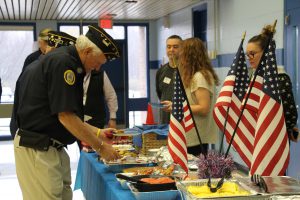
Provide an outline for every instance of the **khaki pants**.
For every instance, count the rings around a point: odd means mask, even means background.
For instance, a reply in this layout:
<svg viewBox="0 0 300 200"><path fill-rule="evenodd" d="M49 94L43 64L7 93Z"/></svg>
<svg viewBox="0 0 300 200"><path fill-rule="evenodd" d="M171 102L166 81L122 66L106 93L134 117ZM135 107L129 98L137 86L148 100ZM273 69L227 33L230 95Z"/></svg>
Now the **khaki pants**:
<svg viewBox="0 0 300 200"><path fill-rule="evenodd" d="M27 148L19 145L20 136L17 133L14 140L14 148L16 168L18 180L22 191L23 199L26 200L72 200L71 178L70 161L69 157L64 148L59 151L53 147L49 147L49 151L41 151L30 148Z"/></svg>

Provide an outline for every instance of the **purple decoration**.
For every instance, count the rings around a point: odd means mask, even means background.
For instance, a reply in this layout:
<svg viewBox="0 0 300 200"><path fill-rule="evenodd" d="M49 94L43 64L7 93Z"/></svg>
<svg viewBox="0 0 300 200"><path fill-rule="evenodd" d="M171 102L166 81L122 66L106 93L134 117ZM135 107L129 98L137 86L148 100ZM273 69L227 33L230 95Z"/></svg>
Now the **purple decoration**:
<svg viewBox="0 0 300 200"><path fill-rule="evenodd" d="M211 178L221 178L226 175L225 174L225 169L227 169L231 172L236 169L235 165L234 164L233 157L229 154L226 159L224 154L222 154L216 151L208 151L207 155L207 159L205 159L204 155L200 154L198 157L197 163L198 167L198 178L203 179L209 178L208 177L206 173L207 169L209 171Z"/></svg>

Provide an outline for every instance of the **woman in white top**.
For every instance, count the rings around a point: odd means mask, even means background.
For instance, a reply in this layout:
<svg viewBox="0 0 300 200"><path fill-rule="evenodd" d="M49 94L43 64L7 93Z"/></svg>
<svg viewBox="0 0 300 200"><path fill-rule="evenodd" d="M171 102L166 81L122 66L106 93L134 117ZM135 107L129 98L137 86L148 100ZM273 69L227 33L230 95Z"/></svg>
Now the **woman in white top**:
<svg viewBox="0 0 300 200"><path fill-rule="evenodd" d="M180 73L187 96L194 118L203 146L201 147L195 128L186 133L188 153L198 156L201 153L207 153L208 148L208 144L214 144L217 140L218 129L214 121L212 113L216 98L216 86L220 82L212 66L204 44L199 38L190 38L183 41L179 59L179 69ZM172 107L170 102L165 102L167 105L165 109L171 111Z"/></svg>

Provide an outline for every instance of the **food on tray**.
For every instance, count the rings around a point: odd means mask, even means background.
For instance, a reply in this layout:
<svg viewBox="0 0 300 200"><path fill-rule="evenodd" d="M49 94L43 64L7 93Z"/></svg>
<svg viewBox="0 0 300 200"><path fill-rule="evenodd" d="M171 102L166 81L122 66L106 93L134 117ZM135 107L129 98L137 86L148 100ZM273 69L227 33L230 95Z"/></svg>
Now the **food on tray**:
<svg viewBox="0 0 300 200"><path fill-rule="evenodd" d="M133 147L133 145L129 144L113 144L112 147L116 149L125 150L132 149Z"/></svg>
<svg viewBox="0 0 300 200"><path fill-rule="evenodd" d="M119 155L122 157L128 156L133 157L137 157L137 153L135 152L133 152L125 150L120 150L122 151L118 151Z"/></svg>
<svg viewBox="0 0 300 200"><path fill-rule="evenodd" d="M149 175L153 174L160 175L171 175L173 173L174 169L174 165L171 165L167 168L163 168L159 166L155 167L137 167L125 169L122 171L125 173L134 173L136 175Z"/></svg>
<svg viewBox="0 0 300 200"><path fill-rule="evenodd" d="M158 178L142 178L141 181L151 184L161 184L170 183L174 183L175 181L169 177L160 177Z"/></svg>
<svg viewBox="0 0 300 200"><path fill-rule="evenodd" d="M158 153L160 149L159 148L156 148L152 149L148 149L148 153L150 156L154 156Z"/></svg>
<svg viewBox="0 0 300 200"><path fill-rule="evenodd" d="M117 150L134 150L136 149L132 146L134 145L128 144L113 144L112 147Z"/></svg>
<svg viewBox="0 0 300 200"><path fill-rule="evenodd" d="M247 191L240 188L236 183L232 182L225 182L221 188L214 193L211 192L209 187L207 185L199 186L188 186L187 189L189 192L196 196L200 198L211 197L216 197L235 196L242 196L251 194ZM212 185L212 187L217 187L214 185Z"/></svg>
<svg viewBox="0 0 300 200"><path fill-rule="evenodd" d="M116 129L118 130L114 130L113 133L116 134L124 134L125 132L125 131L121 129Z"/></svg>
<svg viewBox="0 0 300 200"><path fill-rule="evenodd" d="M138 131L125 129L119 129L117 130L113 130L112 132L113 136L118 137L119 137L119 141L120 139L123 140L128 140L128 138L139 135L140 133Z"/></svg>
<svg viewBox="0 0 300 200"><path fill-rule="evenodd" d="M131 167L133 168L128 168L123 170L124 173L133 173L135 175L147 175L149 171L151 175L151 171L152 172L154 167Z"/></svg>
<svg viewBox="0 0 300 200"><path fill-rule="evenodd" d="M131 145L112 145L113 147L122 157L127 156L137 157L137 153L135 152L135 148Z"/></svg>

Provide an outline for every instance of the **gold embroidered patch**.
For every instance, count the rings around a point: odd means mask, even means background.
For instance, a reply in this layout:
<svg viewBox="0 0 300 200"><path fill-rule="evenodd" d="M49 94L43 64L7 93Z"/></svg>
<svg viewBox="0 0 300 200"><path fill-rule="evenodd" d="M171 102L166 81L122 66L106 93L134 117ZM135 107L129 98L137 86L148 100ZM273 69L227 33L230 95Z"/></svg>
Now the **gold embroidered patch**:
<svg viewBox="0 0 300 200"><path fill-rule="evenodd" d="M64 79L67 84L72 85L75 83L75 73L71 70L66 70L64 73Z"/></svg>

